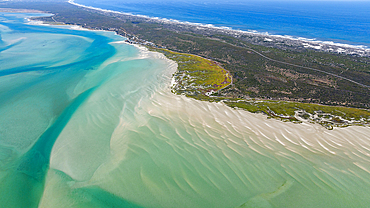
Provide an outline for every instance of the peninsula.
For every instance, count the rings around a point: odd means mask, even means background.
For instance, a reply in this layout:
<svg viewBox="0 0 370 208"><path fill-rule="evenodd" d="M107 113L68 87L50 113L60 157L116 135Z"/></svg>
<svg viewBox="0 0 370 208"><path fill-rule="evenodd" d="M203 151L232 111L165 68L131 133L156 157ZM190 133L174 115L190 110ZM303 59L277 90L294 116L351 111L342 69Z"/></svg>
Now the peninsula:
<svg viewBox="0 0 370 208"><path fill-rule="evenodd" d="M240 108L253 112L261 112L270 117L285 121L318 123L329 129L354 125L363 125L368 126L370 122L370 50L359 47L294 39L280 36L274 36L228 29L156 19L91 8L76 4L72 1L60 3L50 2L7 2L0 2L0 8L38 10L55 15L35 19L51 24L61 24L78 25L88 29L113 31L127 38L127 43L145 45L150 49L163 53L169 58L177 62L180 69L174 75L175 84L173 88L173 93L182 94L197 99L218 102L222 102L231 107Z"/></svg>

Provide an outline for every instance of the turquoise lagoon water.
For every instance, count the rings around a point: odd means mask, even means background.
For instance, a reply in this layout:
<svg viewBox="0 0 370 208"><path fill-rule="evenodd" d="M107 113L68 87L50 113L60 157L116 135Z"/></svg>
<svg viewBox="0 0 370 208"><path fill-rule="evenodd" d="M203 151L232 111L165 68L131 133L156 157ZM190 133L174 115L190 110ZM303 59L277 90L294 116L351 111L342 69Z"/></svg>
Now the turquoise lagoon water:
<svg viewBox="0 0 370 208"><path fill-rule="evenodd" d="M176 64L166 59L160 54L149 52L144 49L122 43L124 39L110 32L78 30L65 27L56 27L26 24L26 14L0 13L0 35L0 207L196 207L367 207L370 203L370 129L365 127L353 127L329 131L319 125L286 123L275 120L267 120L265 116L232 109L220 103L201 102L170 93L171 74L175 71Z"/></svg>

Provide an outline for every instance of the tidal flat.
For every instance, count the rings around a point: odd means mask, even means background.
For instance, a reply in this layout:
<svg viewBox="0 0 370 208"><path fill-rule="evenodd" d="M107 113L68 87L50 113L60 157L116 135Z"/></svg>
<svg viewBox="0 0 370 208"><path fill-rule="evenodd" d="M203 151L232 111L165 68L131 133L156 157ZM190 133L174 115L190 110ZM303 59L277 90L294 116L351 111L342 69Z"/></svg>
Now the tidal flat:
<svg viewBox="0 0 370 208"><path fill-rule="evenodd" d="M231 108L221 102L206 102L171 93L172 74L176 72L177 64L158 53L123 43L125 39L111 32L97 31L71 30L70 26L46 26L25 24L27 15L1 13L1 62L8 65L1 65L0 87L0 153L0 203L5 207L210 207L366 207L370 202L370 162L369 127L356 126L328 130L317 124L305 123L296 124L267 118L263 115ZM19 56L25 57L23 62L19 62Z"/></svg>

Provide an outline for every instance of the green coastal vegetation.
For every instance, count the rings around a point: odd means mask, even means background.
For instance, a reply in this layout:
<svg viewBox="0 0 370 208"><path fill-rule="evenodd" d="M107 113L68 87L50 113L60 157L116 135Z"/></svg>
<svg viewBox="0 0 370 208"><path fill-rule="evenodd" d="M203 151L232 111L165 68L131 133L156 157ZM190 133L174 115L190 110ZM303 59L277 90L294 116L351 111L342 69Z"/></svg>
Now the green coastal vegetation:
<svg viewBox="0 0 370 208"><path fill-rule="evenodd" d="M203 95L207 96L212 93L220 90L231 84L232 78L229 73L224 69L216 62L194 55L175 52L170 51L166 49L150 48L150 49L164 54L168 58L174 61L178 64L178 70L172 75L176 85L172 86L174 93L179 94L183 94L195 97L199 95Z"/></svg>
<svg viewBox="0 0 370 208"><path fill-rule="evenodd" d="M320 124L328 129L333 129L333 127L344 127L352 125L363 125L368 126L370 122L370 112L366 110L353 108L334 106L327 106L315 104L291 102L287 101L256 100L250 101L243 101L225 102L229 107L239 108L247 110L251 112L261 112L267 114L271 118L275 118L284 121L300 122L304 121L312 123L316 123Z"/></svg>
<svg viewBox="0 0 370 208"><path fill-rule="evenodd" d="M172 92L201 100L215 102L222 102L231 107L265 114L270 118L275 118L285 121L300 122L304 121L318 123L329 129L354 125L369 125L370 119L370 57L347 54L325 52L302 47L290 42L278 42L271 45L264 37L248 34L228 34L224 32L210 29L197 29L193 26L187 26L149 20L145 18L104 12L78 7L67 3L23 2L2 2L0 7L10 8L34 9L56 14L51 17L43 17L37 19L50 23L79 25L85 28L113 31L120 35L127 37L130 43L146 45L151 49L162 53L167 57L177 62L178 70L174 75L175 85Z"/></svg>
<svg viewBox="0 0 370 208"><path fill-rule="evenodd" d="M175 80L175 84L172 88L173 93L185 95L189 97L201 100L215 102L222 102L230 107L249 111L255 113L264 113L270 118L299 123L303 121L320 124L328 129L333 129L333 127L345 127L351 125L369 125L370 121L370 113L368 110L345 107L337 106L328 106L315 104L284 101L280 101L257 99L251 99L229 98L218 95L219 91L230 85L232 79L228 71L222 68L218 63L198 56L170 51L166 49L161 49L149 47L150 50L163 53L166 57L178 63L178 70L172 75Z"/></svg>

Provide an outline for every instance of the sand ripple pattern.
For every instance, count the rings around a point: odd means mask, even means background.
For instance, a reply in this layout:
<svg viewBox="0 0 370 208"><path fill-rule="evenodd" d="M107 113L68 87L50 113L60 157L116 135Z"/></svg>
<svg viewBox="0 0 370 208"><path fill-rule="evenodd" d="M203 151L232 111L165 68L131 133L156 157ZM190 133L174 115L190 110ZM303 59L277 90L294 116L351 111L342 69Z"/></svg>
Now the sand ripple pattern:
<svg viewBox="0 0 370 208"><path fill-rule="evenodd" d="M179 207L205 208L214 207L285 207L367 207L370 203L370 134L369 127L351 127L340 129L328 130L319 125L304 123L300 124L286 123L257 114L232 109L221 103L203 102L172 94L170 90L171 76L178 66L160 54L151 52L139 47L124 44L121 38L107 32L71 31L69 36L53 35L45 42L40 35L30 35L36 40L30 41L23 40L20 44L47 45L48 41L63 45L69 41L81 42L78 54L87 54L57 61L53 58L43 60L53 66L9 73L10 61L3 69L8 70L1 75L0 96L0 203L6 207L39 207L43 208L86 207L162 207L166 208ZM13 28L10 23L0 29L4 41L11 40L18 41L25 33L6 35ZM99 48L94 64L88 70L84 70L88 63L92 63L91 56L94 47ZM4 53L3 58L14 57L9 53ZM14 206L7 206L10 198ZM47 56L35 52L34 56ZM75 51L75 44L71 44L71 48ZM16 50L18 46L14 44L12 50Z"/></svg>
<svg viewBox="0 0 370 208"><path fill-rule="evenodd" d="M295 207L335 207L367 207L370 183L370 148L369 127L353 127L329 131L318 125L286 123L267 119L263 116L229 108L223 104L203 102L171 94L169 88L170 76L177 64L164 59L161 55L145 52L150 55L150 62L160 62L160 66L150 67L135 77L118 79L125 84L106 87L108 92L97 92L97 97L105 95L109 97L87 102L85 109L91 103L96 110L96 103L100 100L102 109L93 114L88 110L80 109L86 113L80 116L86 120L81 124L77 124L82 118L72 119L56 143L52 156L51 167L68 175L74 183L68 189L83 189L87 187L97 187L135 205L145 207ZM47 187L47 192L61 194L53 187ZM48 178L50 181L59 180L57 176ZM101 131L106 131L106 135L97 137ZM44 200L45 205L50 200L50 196ZM67 194L62 197L68 198L71 191ZM72 131L74 136L67 134Z"/></svg>

